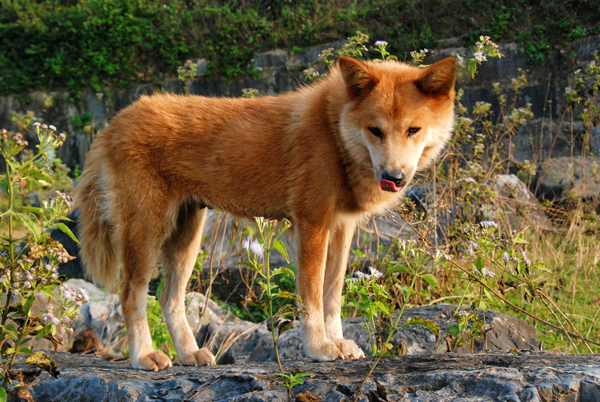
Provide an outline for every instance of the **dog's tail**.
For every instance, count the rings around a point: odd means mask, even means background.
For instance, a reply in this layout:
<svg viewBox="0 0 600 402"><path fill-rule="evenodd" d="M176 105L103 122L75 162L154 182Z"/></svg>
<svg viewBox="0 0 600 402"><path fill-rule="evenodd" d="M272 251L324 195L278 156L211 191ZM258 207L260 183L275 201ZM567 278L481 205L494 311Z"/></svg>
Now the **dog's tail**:
<svg viewBox="0 0 600 402"><path fill-rule="evenodd" d="M110 215L110 186L107 169L92 151L86 160L86 167L77 186L75 200L80 210L78 229L79 229L79 239L81 244L80 253L86 274L97 284L103 285L109 289L114 286L119 276L118 251L115 245L115 224Z"/></svg>

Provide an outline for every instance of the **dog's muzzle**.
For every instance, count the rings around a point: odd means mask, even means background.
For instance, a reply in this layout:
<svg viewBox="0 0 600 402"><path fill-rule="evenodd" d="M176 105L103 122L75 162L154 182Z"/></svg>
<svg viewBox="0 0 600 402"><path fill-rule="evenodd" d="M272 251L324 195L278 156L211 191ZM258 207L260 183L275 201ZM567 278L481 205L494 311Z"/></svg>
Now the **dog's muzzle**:
<svg viewBox="0 0 600 402"><path fill-rule="evenodd" d="M398 171L390 172L384 171L381 176L380 185L381 189L385 191L393 192L397 192L401 190L407 183L406 176L403 171Z"/></svg>

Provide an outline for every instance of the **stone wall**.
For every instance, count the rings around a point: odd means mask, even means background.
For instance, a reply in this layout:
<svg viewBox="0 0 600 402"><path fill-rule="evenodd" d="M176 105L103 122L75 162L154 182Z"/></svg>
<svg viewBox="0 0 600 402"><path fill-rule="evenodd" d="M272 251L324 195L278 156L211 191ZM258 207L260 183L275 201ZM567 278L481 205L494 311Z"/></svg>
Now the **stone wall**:
<svg viewBox="0 0 600 402"><path fill-rule="evenodd" d="M124 88L112 87L104 89L104 96L100 99L92 89L84 91L77 105L68 100L68 94L59 92L35 92L28 94L29 103L23 104L18 101L24 97L10 96L0 97L0 128L15 129L10 119L13 112L33 111L46 122L67 133L69 138L60 151L60 156L69 167L82 166L92 138L73 122L74 117L89 113L98 132L103 131L117 112L134 101L142 94L150 94L156 91L183 93L183 83L176 78L160 82L131 85ZM600 47L600 36L584 38L552 51L543 62L530 71L530 78L521 98L521 106L527 102L531 103L536 120L515 139L516 146L515 153L517 159L538 159L536 154L541 151L531 146L531 137L540 138L550 131L550 118L557 120L565 108L564 89L568 84L572 71L591 60L593 52ZM243 88L257 88L261 93L272 95L292 90L303 84L303 70L317 61L319 54L324 48L341 46L344 42L340 41L306 49L299 53L279 49L257 54L252 61L260 77L242 76L230 82L217 78L200 76L190 84L190 93L207 96L240 96ZM494 112L498 113L498 105L491 89L494 82L499 82L502 88L510 88L512 78L519 76L519 69L527 69L526 60L520 47L514 43L500 46L505 58L487 61L480 69L476 79L463 78L459 80L458 87L464 90L463 104L470 109L478 100L492 103ZM570 126L565 126L554 142L548 133L540 142L546 148L545 152L554 156L570 155ZM458 40L450 39L440 41L441 48L433 52L426 63L457 53L465 53L467 48L454 47ZM600 129L591 141L593 153L600 154ZM44 106L48 97L52 97L53 104L48 107ZM581 125L574 124L575 135L582 129ZM325 71L322 65L318 69ZM552 101L550 109L548 101Z"/></svg>

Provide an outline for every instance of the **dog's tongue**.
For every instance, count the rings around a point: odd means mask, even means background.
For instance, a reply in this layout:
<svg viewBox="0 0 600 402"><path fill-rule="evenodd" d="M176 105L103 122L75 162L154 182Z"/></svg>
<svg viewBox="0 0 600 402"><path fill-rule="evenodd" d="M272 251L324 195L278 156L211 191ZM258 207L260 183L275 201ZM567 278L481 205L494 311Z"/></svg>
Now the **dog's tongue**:
<svg viewBox="0 0 600 402"><path fill-rule="evenodd" d="M400 191L403 187L397 187L395 183L391 181L383 179L381 180L380 181L380 185L382 190L392 192L396 192Z"/></svg>

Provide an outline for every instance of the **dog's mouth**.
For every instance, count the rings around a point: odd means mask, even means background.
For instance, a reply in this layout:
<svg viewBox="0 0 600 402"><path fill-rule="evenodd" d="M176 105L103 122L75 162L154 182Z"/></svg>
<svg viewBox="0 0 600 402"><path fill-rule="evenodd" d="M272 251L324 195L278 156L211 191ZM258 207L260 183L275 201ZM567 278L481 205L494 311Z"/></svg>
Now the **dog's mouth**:
<svg viewBox="0 0 600 402"><path fill-rule="evenodd" d="M383 191L393 192L397 192L402 190L404 186L398 186L392 181L391 181L384 179L380 180L380 186Z"/></svg>

